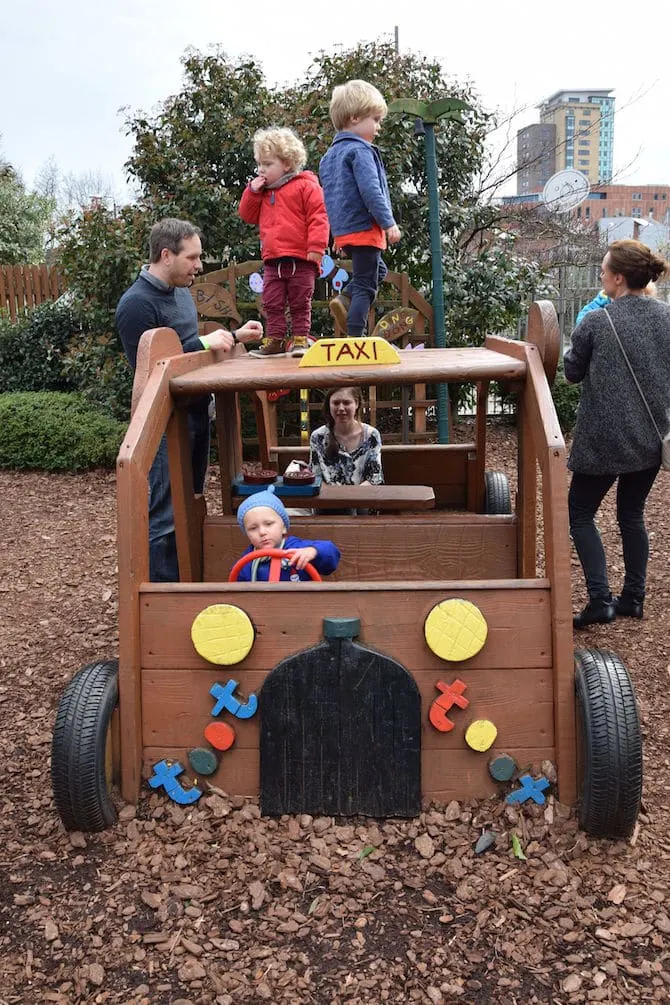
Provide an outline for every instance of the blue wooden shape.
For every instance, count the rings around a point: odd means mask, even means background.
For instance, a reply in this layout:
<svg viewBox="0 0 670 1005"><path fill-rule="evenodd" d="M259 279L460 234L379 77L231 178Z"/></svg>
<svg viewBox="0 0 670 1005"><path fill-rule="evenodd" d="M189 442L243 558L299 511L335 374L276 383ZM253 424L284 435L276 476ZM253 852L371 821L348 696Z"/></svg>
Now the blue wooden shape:
<svg viewBox="0 0 670 1005"><path fill-rule="evenodd" d="M197 801L202 795L201 790L194 786L185 790L176 779L185 770L179 762L169 764L165 759L156 763L153 767L155 773L148 781L150 786L155 789L163 787L170 798L181 805L188 805Z"/></svg>
<svg viewBox="0 0 670 1005"><path fill-rule="evenodd" d="M537 779L533 779L531 775L523 775L518 779L522 787L510 793L506 798L507 804L524 803L530 798L537 804L541 805L545 803L544 791L549 788L550 782L543 776Z"/></svg>
<svg viewBox="0 0 670 1005"><path fill-rule="evenodd" d="M321 261L319 276L320 279L324 279L331 273L335 266L333 259L328 254L324 254Z"/></svg>
<svg viewBox="0 0 670 1005"><path fill-rule="evenodd" d="M188 754L189 763L193 771L198 775L207 776L214 774L218 766L218 759L215 753L209 748L199 747L191 750Z"/></svg>
<svg viewBox="0 0 670 1005"><path fill-rule="evenodd" d="M494 780L501 782L506 782L512 779L517 769L516 763L512 757L504 752L493 757L489 762L488 769L491 776Z"/></svg>
<svg viewBox="0 0 670 1005"><path fill-rule="evenodd" d="M331 284L334 289L339 292L343 287L348 280L350 275L343 269L339 269L338 271L332 279Z"/></svg>
<svg viewBox="0 0 670 1005"><path fill-rule="evenodd" d="M212 711L212 716L219 716L224 709L240 719L246 719L252 717L257 710L258 702L255 694L251 694L246 704L234 697L233 693L239 684L236 680L229 679L225 686L215 683L210 690L210 694L215 698L216 702Z"/></svg>

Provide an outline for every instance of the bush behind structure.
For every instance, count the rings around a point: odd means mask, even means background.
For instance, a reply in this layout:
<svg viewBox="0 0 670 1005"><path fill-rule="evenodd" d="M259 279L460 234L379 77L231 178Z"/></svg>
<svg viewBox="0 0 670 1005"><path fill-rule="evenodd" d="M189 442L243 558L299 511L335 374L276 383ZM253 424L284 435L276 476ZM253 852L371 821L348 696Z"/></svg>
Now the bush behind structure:
<svg viewBox="0 0 670 1005"><path fill-rule="evenodd" d="M50 471L80 471L95 467L110 467L114 465L126 428L125 424L92 409L83 396L75 393L41 391L37 392L11 393L0 395L0 468L35 469Z"/></svg>

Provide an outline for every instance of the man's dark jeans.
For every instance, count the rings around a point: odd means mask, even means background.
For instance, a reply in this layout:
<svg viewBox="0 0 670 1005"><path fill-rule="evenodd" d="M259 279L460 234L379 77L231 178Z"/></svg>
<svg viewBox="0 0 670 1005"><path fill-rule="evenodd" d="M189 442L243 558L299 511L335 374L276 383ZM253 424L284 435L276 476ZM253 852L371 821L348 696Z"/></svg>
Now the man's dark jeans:
<svg viewBox="0 0 670 1005"><path fill-rule="evenodd" d="M167 444L167 438L163 436L149 474L149 526L150 582L179 582L179 573L170 486ZM208 407L200 406L189 411L188 420L191 450L194 490L196 494L203 493L208 463L210 436Z"/></svg>
<svg viewBox="0 0 670 1005"><path fill-rule="evenodd" d="M649 554L649 542L644 520L644 509L647 498L659 470L657 466L641 471L619 475L592 475L573 473L568 496L570 532L583 569L590 601L607 600L611 594L608 578L605 554L600 534L595 523L595 516L606 494L617 478L617 517L622 539L625 574L622 593L633 600L643 600L645 595L646 573Z"/></svg>
<svg viewBox="0 0 670 1005"><path fill-rule="evenodd" d="M347 336L362 336L366 327L369 310L376 297L378 289L389 271L382 258L380 249L368 246L347 246L343 249L352 262L352 276L341 291L351 299L347 320Z"/></svg>

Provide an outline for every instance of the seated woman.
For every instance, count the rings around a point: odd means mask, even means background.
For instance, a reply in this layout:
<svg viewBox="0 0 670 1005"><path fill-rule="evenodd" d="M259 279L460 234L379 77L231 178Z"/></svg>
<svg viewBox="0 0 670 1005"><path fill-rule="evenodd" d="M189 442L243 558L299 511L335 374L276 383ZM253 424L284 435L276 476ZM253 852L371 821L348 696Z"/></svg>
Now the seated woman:
<svg viewBox="0 0 670 1005"><path fill-rule="evenodd" d="M331 388L327 393L324 402L325 424L313 431L310 437L310 465L315 473L321 475L322 482L326 484L355 485L380 485L384 482L381 458L381 438L377 429L361 421L362 396L359 387Z"/></svg>

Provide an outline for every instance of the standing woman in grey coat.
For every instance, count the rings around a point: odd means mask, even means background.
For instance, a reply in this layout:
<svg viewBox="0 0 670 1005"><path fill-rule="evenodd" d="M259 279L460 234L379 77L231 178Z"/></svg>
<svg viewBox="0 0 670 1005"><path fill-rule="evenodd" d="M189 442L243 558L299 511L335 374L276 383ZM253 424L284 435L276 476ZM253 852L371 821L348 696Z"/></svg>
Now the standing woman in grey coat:
<svg viewBox="0 0 670 1005"><path fill-rule="evenodd" d="M670 391L670 305L643 294L648 283L662 277L669 264L637 240L623 240L612 243L602 262L601 285L613 302L605 308L588 313L572 333L572 345L563 358L566 380L582 384L577 420L568 466L573 473L568 498L571 535L584 572L589 599L585 608L572 621L577 630L594 623L606 623L618 616L642 618L649 544L644 518L645 502L660 468L661 443L624 358L606 314L610 317L662 435L669 427ZM617 479L617 517L622 539L625 573L621 595L611 596L605 554L595 518L604 496Z"/></svg>

